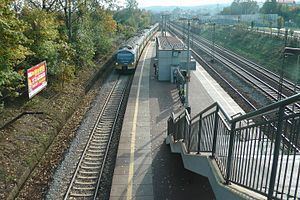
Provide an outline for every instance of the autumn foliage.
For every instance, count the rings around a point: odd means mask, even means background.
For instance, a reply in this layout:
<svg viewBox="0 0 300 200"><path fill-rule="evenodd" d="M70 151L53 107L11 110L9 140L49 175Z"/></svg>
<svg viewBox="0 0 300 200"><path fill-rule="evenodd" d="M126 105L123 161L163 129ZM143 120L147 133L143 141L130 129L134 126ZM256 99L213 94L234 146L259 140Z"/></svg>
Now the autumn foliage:
<svg viewBox="0 0 300 200"><path fill-rule="evenodd" d="M141 19L145 18L143 12L136 8L127 8L117 11L113 11L114 1L108 0L102 0L98 1L90 0L76 0L72 1L58 0L0 0L0 103L5 99L11 99L19 95L26 90L25 70L31 66L43 61L47 61L48 73L51 81L62 85L73 78L79 70L85 67L94 67L96 60L111 51L113 44L120 35L127 34L128 29L132 32L136 31L140 26L137 21ZM123 22L117 22L113 17L124 11L129 14L129 19ZM143 20L144 24L150 22ZM122 32L118 27L123 27ZM128 20L134 20L129 24Z"/></svg>

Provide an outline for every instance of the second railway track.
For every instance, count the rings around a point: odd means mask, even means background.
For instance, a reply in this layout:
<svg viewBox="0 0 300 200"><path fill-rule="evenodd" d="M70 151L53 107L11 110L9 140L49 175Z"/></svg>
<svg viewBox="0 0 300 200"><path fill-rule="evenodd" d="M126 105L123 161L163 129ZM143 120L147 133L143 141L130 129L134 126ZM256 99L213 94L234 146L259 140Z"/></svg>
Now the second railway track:
<svg viewBox="0 0 300 200"><path fill-rule="evenodd" d="M278 83L279 79L278 75L268 71L269 70L264 70L259 66L237 55L230 52L222 47L216 46L215 56L214 56L217 61L245 80L251 84L255 86L260 90L268 97L273 101L276 101L278 97ZM209 55L211 54L211 43L205 39L200 38L196 35L194 43L199 49ZM284 98L293 94L293 90L292 83L284 78L283 85L283 90L281 96ZM181 36L183 35L181 27L178 27L178 25L173 25L172 30ZM291 113L300 110L300 105L296 104L293 108L288 108L287 111Z"/></svg>
<svg viewBox="0 0 300 200"><path fill-rule="evenodd" d="M117 80L113 84L105 99L105 101L98 116L95 124L91 131L87 142L82 152L78 163L67 190L66 194L64 195L64 199L97 199L98 192L103 174L104 169L105 165L108 155L110 144L118 121L118 117L124 100L125 94L131 82L131 76L119 76Z"/></svg>

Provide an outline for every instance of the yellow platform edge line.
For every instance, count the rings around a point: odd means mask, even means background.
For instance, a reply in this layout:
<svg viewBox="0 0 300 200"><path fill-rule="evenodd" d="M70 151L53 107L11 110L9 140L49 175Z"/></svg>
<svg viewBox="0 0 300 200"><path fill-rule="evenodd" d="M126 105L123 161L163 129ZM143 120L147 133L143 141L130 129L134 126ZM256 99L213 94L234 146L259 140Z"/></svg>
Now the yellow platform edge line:
<svg viewBox="0 0 300 200"><path fill-rule="evenodd" d="M139 107L139 103L140 89L143 73L146 57L148 54L149 49L151 45L149 45L146 47L147 49L143 57L143 61L139 78L137 92L135 104L135 109L133 119L132 132L131 139L130 158L129 173L128 177L127 194L127 200L131 200L132 198L132 188L133 184L134 168L134 161L135 143L136 129L137 123L137 119Z"/></svg>

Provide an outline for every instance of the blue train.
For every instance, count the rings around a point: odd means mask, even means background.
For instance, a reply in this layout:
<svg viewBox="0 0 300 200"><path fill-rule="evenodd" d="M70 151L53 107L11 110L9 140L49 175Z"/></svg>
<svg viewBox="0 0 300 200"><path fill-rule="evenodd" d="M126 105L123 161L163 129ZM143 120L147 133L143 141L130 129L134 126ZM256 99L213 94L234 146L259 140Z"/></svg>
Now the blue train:
<svg viewBox="0 0 300 200"><path fill-rule="evenodd" d="M147 44L148 42L154 35L158 29L158 24L156 24L147 29L143 30L142 32L126 41L119 49L116 53L115 58L116 58L115 67L116 70L123 73L130 72L134 72L138 60L143 50Z"/></svg>

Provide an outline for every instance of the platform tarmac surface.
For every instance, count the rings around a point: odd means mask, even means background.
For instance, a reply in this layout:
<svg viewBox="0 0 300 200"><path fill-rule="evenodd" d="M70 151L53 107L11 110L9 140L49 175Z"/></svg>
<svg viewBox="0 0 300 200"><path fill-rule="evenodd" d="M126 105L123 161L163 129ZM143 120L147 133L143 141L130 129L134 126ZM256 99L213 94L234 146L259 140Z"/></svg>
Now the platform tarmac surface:
<svg viewBox="0 0 300 200"><path fill-rule="evenodd" d="M156 80L154 76L153 61L155 54L155 43L151 42L149 46L145 48L138 65L133 82L128 102L122 129L110 197L111 200L120 199L141 199L146 200L151 199L155 199L159 200L164 199L176 200L185 199L214 199L214 195L207 178L186 170L183 165L180 155L172 154L169 146L165 144L167 121L172 112L178 112L183 109L178 97L178 92L175 85L167 82L160 82Z"/></svg>

